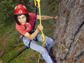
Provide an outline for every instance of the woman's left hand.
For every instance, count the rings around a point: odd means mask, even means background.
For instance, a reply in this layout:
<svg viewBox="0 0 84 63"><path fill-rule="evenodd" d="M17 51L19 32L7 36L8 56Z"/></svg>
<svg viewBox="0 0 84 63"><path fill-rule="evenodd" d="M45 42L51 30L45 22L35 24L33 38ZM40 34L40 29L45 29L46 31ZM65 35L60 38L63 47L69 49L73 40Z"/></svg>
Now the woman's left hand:
<svg viewBox="0 0 84 63"><path fill-rule="evenodd" d="M54 19L57 19L58 17L59 16L55 16Z"/></svg>

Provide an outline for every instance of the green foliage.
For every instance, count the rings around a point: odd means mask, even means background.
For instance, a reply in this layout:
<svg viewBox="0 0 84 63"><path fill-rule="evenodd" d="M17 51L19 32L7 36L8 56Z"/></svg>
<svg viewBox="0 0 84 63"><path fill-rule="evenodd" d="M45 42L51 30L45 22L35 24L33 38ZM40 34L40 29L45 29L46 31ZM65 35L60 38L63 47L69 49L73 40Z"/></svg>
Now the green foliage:
<svg viewBox="0 0 84 63"><path fill-rule="evenodd" d="M30 8L28 9L31 12L32 11L32 13L35 13L35 10L36 10L35 5L34 5L34 0L29 0L29 2L27 4L28 7ZM29 9L30 9L30 10Z"/></svg>
<svg viewBox="0 0 84 63"><path fill-rule="evenodd" d="M13 14L15 5L14 5L12 0L7 0L9 1L6 0L4 0L0 2L0 25L3 25L1 24L5 25L4 24L7 25L14 21L13 18Z"/></svg>
<svg viewBox="0 0 84 63"><path fill-rule="evenodd" d="M1 58L4 62L8 63L8 61L9 61L15 57L21 52L21 47L23 46L19 46L19 47L12 49L11 50L11 51L6 54ZM25 48L24 47L24 49L25 49Z"/></svg>

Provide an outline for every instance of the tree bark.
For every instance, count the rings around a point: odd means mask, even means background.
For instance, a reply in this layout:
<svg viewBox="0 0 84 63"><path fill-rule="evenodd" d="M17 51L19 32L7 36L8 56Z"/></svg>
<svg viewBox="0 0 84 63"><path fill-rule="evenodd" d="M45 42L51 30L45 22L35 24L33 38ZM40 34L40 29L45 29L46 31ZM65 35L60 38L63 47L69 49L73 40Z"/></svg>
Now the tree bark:
<svg viewBox="0 0 84 63"><path fill-rule="evenodd" d="M55 41L55 43L52 49L53 50L53 54L55 57L55 61L56 59L58 63L84 63L84 0L61 0L59 7L59 9L58 18L56 23L56 27L54 31L53 38Z"/></svg>

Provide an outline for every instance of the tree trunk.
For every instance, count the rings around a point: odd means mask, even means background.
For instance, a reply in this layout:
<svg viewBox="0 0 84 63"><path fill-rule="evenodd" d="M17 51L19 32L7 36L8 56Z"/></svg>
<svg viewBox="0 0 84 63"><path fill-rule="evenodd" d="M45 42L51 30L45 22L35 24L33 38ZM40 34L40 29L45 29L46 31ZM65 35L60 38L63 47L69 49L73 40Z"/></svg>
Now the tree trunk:
<svg viewBox="0 0 84 63"><path fill-rule="evenodd" d="M55 61L56 59L58 63L84 63L84 0L61 0L59 7L58 20L57 18L56 27L54 31L53 38L54 40L55 38L55 43L52 49L53 50L53 54L55 57Z"/></svg>

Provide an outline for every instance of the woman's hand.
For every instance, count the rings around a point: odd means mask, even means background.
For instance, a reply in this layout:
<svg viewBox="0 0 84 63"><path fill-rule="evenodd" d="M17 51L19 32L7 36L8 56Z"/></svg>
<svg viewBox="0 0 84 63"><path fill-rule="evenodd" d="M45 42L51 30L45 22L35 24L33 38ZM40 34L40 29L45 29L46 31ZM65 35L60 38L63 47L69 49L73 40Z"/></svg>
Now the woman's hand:
<svg viewBox="0 0 84 63"><path fill-rule="evenodd" d="M43 26L39 24L37 27L38 30L41 31L43 30Z"/></svg>
<svg viewBox="0 0 84 63"><path fill-rule="evenodd" d="M54 18L53 16L53 20L57 19L58 17L59 16L55 16Z"/></svg>
<svg viewBox="0 0 84 63"><path fill-rule="evenodd" d="M55 19L59 18L57 17L59 16L55 16Z"/></svg>

